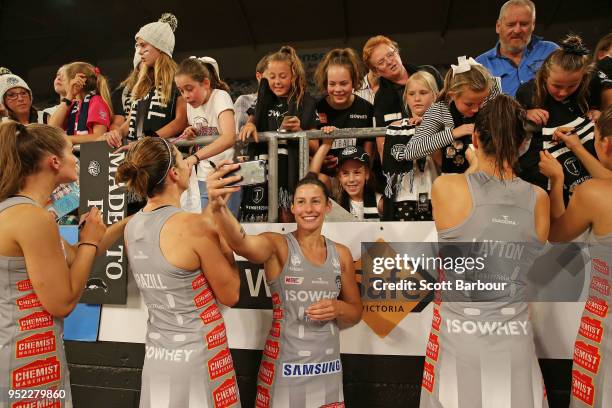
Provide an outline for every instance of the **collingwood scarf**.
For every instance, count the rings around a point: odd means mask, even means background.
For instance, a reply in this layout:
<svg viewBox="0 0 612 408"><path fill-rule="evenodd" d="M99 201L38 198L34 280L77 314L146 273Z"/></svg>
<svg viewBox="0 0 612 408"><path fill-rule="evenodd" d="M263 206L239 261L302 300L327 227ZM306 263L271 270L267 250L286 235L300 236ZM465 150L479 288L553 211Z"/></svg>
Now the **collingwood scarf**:
<svg viewBox="0 0 612 408"><path fill-rule="evenodd" d="M379 219L378 209L376 199L376 195L374 191L370 188L366 182L364 189L363 195L364 209L364 219ZM341 206L350 213L351 211L350 197L343 189L341 199Z"/></svg>
<svg viewBox="0 0 612 408"><path fill-rule="evenodd" d="M404 177L410 177L410 188L412 192L414 177L414 169L415 165L419 168L421 172L425 170L426 158L422 158L410 161L406 160L407 154L406 148L409 141L415 134L415 126L409 124L407 119L403 119L399 125L394 126L390 125L387 129L384 146L383 155L383 174L386 180L383 198L384 205L383 212L383 221L394 221L394 213L395 199L402 184Z"/></svg>

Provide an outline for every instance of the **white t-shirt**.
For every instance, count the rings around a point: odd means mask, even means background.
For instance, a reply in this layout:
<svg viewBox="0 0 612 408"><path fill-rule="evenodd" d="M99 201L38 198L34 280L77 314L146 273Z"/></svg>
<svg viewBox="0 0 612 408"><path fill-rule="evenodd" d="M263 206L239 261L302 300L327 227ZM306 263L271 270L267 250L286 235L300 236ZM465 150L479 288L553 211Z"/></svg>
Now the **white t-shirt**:
<svg viewBox="0 0 612 408"><path fill-rule="evenodd" d="M187 104L187 116L189 125L195 128L197 136L204 136L219 135L218 122L219 115L226 110L234 111L233 102L228 92L218 89L214 89L208 101L197 108L193 108L191 105ZM197 169L197 179L204 181L213 170L207 160L217 162L226 159L232 159L234 150L233 147L218 154L200 162Z"/></svg>

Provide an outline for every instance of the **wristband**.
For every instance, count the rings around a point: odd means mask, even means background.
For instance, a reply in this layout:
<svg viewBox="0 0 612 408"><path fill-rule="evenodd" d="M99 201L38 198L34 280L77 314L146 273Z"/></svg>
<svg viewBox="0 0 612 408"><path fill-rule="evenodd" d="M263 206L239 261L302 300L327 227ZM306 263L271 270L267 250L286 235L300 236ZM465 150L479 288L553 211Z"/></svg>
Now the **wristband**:
<svg viewBox="0 0 612 408"><path fill-rule="evenodd" d="M195 154L193 154L189 157L194 157L196 160L196 162L197 163L193 164L197 166L202 159L201 159L196 155L198 154L193 153Z"/></svg>
<svg viewBox="0 0 612 408"><path fill-rule="evenodd" d="M64 98L61 99L61 103L62 101L66 106L70 107L72 103L72 100L69 99L64 97Z"/></svg>
<svg viewBox="0 0 612 408"><path fill-rule="evenodd" d="M98 245L94 244L95 243L84 242L80 242L79 244L78 242L77 248L79 248L83 245L95 247L97 251L98 248Z"/></svg>

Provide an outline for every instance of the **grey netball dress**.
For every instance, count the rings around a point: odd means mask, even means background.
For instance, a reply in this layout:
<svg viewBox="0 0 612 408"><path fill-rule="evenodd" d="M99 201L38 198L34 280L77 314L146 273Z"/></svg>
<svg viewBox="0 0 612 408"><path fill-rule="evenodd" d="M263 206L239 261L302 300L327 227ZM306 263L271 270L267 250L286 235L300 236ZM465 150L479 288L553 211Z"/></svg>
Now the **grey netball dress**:
<svg viewBox="0 0 612 408"><path fill-rule="evenodd" d="M0 256L0 408L43 407L72 407L70 384L63 342L63 323L62 319L52 317L42 306L34 291L26 270L25 258ZM51 400L43 397L19 399L10 398L9 390L32 391L29 397L35 397L34 390L55 390L60 398ZM0 203L0 212L17 205L29 204L39 206L32 200L25 197L12 197Z"/></svg>
<svg viewBox="0 0 612 408"><path fill-rule="evenodd" d="M548 406L543 382L535 351L532 328L527 304L522 299L523 290L526 286L526 274L540 246L535 229L534 213L536 194L533 186L517 178L505 183L484 173L465 174L472 199L473 209L467 220L455 227L437 232L441 247L450 243L465 242L473 243L474 253L486 257L487 270L473 276L484 282L507 282L506 289L498 292L478 291L471 292L453 291L434 304L434 317L427 347L421 394L420 407L468 408L481 407L519 407L524 408ZM485 299L488 301L468 301L472 299Z"/></svg>
<svg viewBox="0 0 612 408"><path fill-rule="evenodd" d="M264 349L258 376L256 408L285 408L344 407L342 381L342 369L339 350L339 333L336 321L318 322L309 320L304 312L310 305L324 299L336 299L340 293L341 283L341 263L334 243L326 237L327 258L323 265L319 266L314 265L305 258L293 233L285 234L288 246L287 260L281 273L276 280L268 283L272 293L273 311L273 322Z"/></svg>
<svg viewBox="0 0 612 408"><path fill-rule="evenodd" d="M169 205L150 212L139 211L128 223L125 232L130 267L149 313L145 346L145 359L142 375L140 407L165 408L183 407L202 408L240 407L240 401L232 359L226 337L226 329L213 292L201 270L189 271L178 268L170 264L163 255L160 248L160 232L167 220L183 210Z"/></svg>
<svg viewBox="0 0 612 408"><path fill-rule="evenodd" d="M589 247L591 255L591 266L592 272L588 297L581 320L574 350L572 376L572 384L571 407L589 407L612 408L612 312L609 308L612 301L611 289L612 285L611 271L612 267L612 233L602 236L593 235Z"/></svg>

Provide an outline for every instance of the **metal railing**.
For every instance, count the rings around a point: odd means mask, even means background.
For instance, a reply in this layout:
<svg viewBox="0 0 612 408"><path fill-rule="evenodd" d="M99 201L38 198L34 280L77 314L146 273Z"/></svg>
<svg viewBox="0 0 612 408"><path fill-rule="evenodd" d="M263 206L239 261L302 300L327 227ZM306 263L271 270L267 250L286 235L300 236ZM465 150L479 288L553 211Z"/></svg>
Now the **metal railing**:
<svg viewBox="0 0 612 408"><path fill-rule="evenodd" d="M297 140L299 145L299 152L298 156L299 164L299 177L302 178L308 173L309 163L309 140L314 139L321 139L370 138L386 135L386 127L379 127L377 128L356 128L338 129L329 134L327 134L320 130L309 130L290 133L278 132L262 132L258 133L259 143L267 143L268 147L268 222L278 222L278 140ZM213 142L219 136L201 136L193 139L177 141L176 146L208 145Z"/></svg>

